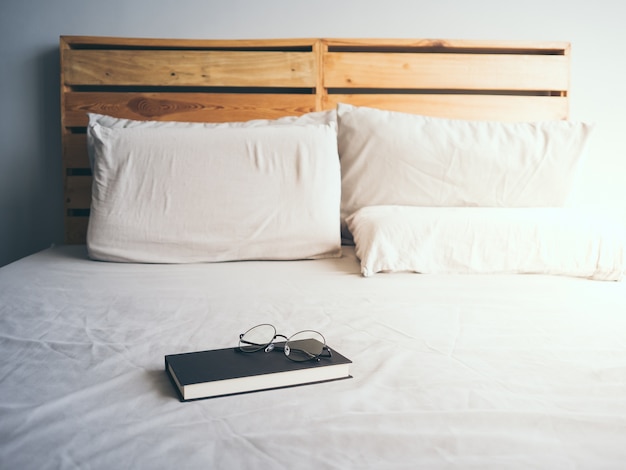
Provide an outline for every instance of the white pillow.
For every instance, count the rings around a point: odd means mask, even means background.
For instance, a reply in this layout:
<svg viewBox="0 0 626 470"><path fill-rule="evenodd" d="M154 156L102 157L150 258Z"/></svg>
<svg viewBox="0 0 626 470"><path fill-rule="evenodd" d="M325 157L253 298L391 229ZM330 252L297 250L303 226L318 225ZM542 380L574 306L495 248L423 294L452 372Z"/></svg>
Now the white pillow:
<svg viewBox="0 0 626 470"><path fill-rule="evenodd" d="M342 220L361 207L379 205L517 207L563 206L568 198L582 154L592 129L591 124L562 121L506 123L502 122L452 120L353 106L339 103L338 108L338 143L342 175Z"/></svg>
<svg viewBox="0 0 626 470"><path fill-rule="evenodd" d="M336 142L335 123L297 126L271 125L248 127L186 128L167 127L159 128L108 128L93 122L91 126L95 154L91 212L87 237L89 254L93 259L126 262L181 263L254 259L295 259L333 257L341 254L339 220L340 194L340 173Z"/></svg>
<svg viewBox="0 0 626 470"><path fill-rule="evenodd" d="M120 118L102 114L94 113L88 113L89 121L87 132L87 145L89 158L93 169L94 144L91 130L96 123L103 127L116 128L194 128L198 129L207 128L244 128L257 127L271 125L303 125L336 123L336 110L330 110L328 111L314 112L308 113L298 116L286 116L273 120L259 119L240 122L224 122L220 123L210 122L155 121L146 121Z"/></svg>
<svg viewBox="0 0 626 470"><path fill-rule="evenodd" d="M623 226L607 217L578 209L564 208L447 208L397 206L373 206L360 209L347 219L347 224L354 237L356 253L361 262L361 273L367 277L379 272L408 271L423 273L537 273L574 276L602 280L620 280L624 271L626 240L626 231Z"/></svg>

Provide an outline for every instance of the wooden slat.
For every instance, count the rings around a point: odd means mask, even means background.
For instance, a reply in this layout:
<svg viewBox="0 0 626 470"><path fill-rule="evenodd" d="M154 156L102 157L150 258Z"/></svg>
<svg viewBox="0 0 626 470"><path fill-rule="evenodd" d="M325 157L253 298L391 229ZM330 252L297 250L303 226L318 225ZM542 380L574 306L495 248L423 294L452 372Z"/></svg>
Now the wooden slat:
<svg viewBox="0 0 626 470"><path fill-rule="evenodd" d="M87 112L101 113L123 118L145 120L169 120L195 122L214 122L243 121L253 119L273 119L287 115L299 115L316 110L315 94L276 94L254 93L239 94L229 93L151 93L77 92L70 92L65 95L64 127L81 127L87 124Z"/></svg>
<svg viewBox="0 0 626 470"><path fill-rule="evenodd" d="M72 86L86 85L145 86L261 87L316 87L315 57L312 52L236 51L140 50L78 50L63 50L63 68L65 84Z"/></svg>
<svg viewBox="0 0 626 470"><path fill-rule="evenodd" d="M65 176L65 205L66 209L87 209L90 207L91 197L91 190L92 176L70 176Z"/></svg>
<svg viewBox="0 0 626 470"><path fill-rule="evenodd" d="M90 166L87 152L86 135L84 134L69 134L63 137L64 168L68 168L89 168Z"/></svg>
<svg viewBox="0 0 626 470"><path fill-rule="evenodd" d="M83 36L65 35L60 37L61 47L119 47L126 48L131 47L135 48L188 49L206 49L227 48L238 49L252 48L262 50L272 48L290 49L296 47L311 47L320 39L310 38L270 39L185 39L163 38L136 38L101 36Z"/></svg>
<svg viewBox="0 0 626 470"><path fill-rule="evenodd" d="M424 54L394 53L330 52L325 57L325 79L324 86L328 88L387 88L470 90L567 90L569 86L569 61L565 56L536 55L428 53Z"/></svg>
<svg viewBox="0 0 626 470"><path fill-rule="evenodd" d="M503 120L508 121L536 120L555 120L566 119L568 115L568 101L566 97L544 96L511 96L489 95L436 95L425 94L421 95L395 94L331 94L325 101L325 109L333 109L340 103L352 104L356 106L365 106L431 116L459 119Z"/></svg>
<svg viewBox="0 0 626 470"><path fill-rule="evenodd" d="M88 217L77 217L67 216L65 219L65 223L66 235L65 242L69 244L86 244L86 236L88 224Z"/></svg>
<svg viewBox="0 0 626 470"><path fill-rule="evenodd" d="M373 39L361 38L331 38L322 40L332 50L337 48L374 51L378 49L401 49L406 51L429 50L464 50L474 53L524 53L537 54L568 55L570 51L570 43L562 41L496 40L475 40L408 38L377 38Z"/></svg>

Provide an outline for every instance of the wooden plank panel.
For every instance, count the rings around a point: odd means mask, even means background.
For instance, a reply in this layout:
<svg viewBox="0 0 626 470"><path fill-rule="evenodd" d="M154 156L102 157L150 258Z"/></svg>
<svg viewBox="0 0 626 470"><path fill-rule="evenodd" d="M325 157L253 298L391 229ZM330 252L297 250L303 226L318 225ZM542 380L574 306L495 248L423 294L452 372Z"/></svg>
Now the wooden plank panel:
<svg viewBox="0 0 626 470"><path fill-rule="evenodd" d="M166 86L245 87L316 87L315 55L311 52L236 51L152 50L69 50L63 50L63 77L66 85Z"/></svg>
<svg viewBox="0 0 626 470"><path fill-rule="evenodd" d="M65 221L65 243L70 244L86 244L86 236L89 217L78 217L66 216Z"/></svg>
<svg viewBox="0 0 626 470"><path fill-rule="evenodd" d="M66 209L86 209L90 207L91 199L91 190L92 176L84 176L65 176L65 205Z"/></svg>
<svg viewBox="0 0 626 470"><path fill-rule="evenodd" d="M63 152L64 158L63 160L65 168L89 168L90 166L87 151L86 134L68 134L63 137Z"/></svg>
<svg viewBox="0 0 626 470"><path fill-rule="evenodd" d="M83 127L87 125L87 112L101 113L123 118L143 120L169 120L195 122L215 122L244 121L252 119L273 119L288 115L300 115L315 110L316 100L314 94L275 94L253 93L240 94L228 93L138 93L81 92L70 92L65 95L64 127Z"/></svg>
<svg viewBox="0 0 626 470"><path fill-rule="evenodd" d="M423 39L302 39L270 40L185 40L64 36L61 40L61 104L64 168L88 168L85 135L73 133L87 125L86 113L90 111L133 119L223 122L297 115L321 109L331 109L341 102L451 118L517 120L564 119L568 114L570 44L565 42L437 40ZM359 88L442 90L519 90L560 92L561 96L525 96L462 94L359 94ZM65 177L66 209L89 209L91 196L91 176L70 175ZM66 240L70 243L84 243L88 217L75 217L68 213L66 217ZM310 94L278 93L264 94L252 89L265 87L303 88L312 90ZM229 93L217 93L208 87L232 87ZM256 93L230 93L240 87L247 87ZM341 94L327 94L327 88L344 88ZM119 92L107 91L118 86L126 87ZM166 87L161 94L153 87ZM176 87L187 87L176 93Z"/></svg>
<svg viewBox="0 0 626 470"><path fill-rule="evenodd" d="M325 79L324 86L328 88L390 88L484 90L567 90L569 86L569 60L564 56L541 55L477 54L430 53L426 54L396 53L359 53L329 52L325 57Z"/></svg>
<svg viewBox="0 0 626 470"><path fill-rule="evenodd" d="M567 97L533 96L471 95L451 95L363 94L332 94L325 101L324 109L334 109L339 102L361 106L367 106L377 108L447 118L515 121L546 120L555 120L566 119L569 113Z"/></svg>

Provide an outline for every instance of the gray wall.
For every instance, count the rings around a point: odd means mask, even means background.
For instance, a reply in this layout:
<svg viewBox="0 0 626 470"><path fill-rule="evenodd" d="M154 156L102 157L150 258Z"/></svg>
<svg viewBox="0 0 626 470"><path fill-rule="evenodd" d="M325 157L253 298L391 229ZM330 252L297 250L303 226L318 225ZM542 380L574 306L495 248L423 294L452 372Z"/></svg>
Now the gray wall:
<svg viewBox="0 0 626 470"><path fill-rule="evenodd" d="M626 28L622 27L623 6L614 0L527 0L523 2L509 2L501 0L322 0L310 1L286 0L94 0L2 0L0 4L0 103L3 107L0 127L0 266L63 240L63 221L60 146L58 39L60 35L93 35L200 38L357 37L388 37L486 39L565 40L573 43L573 62L572 119L597 121L598 125L582 183L576 196L578 201L595 205L608 205L626 215L626 147L623 136L626 132L626 95L623 90L626 73L626 54L619 48L626 44Z"/></svg>

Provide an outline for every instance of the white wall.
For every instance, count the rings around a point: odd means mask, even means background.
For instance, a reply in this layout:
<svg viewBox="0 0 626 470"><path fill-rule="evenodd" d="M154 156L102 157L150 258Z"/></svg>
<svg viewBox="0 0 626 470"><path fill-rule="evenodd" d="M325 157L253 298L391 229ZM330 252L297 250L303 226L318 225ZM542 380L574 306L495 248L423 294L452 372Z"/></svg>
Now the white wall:
<svg viewBox="0 0 626 470"><path fill-rule="evenodd" d="M63 240L63 221L60 149L58 39L60 35L93 35L200 38L357 37L558 40L570 41L573 47L571 115L573 119L590 120L598 123L577 200L596 204L623 205L626 198L626 147L623 137L626 132L626 93L622 92L626 68L626 54L619 48L626 43L626 29L621 26L622 6L614 0L579 1L573 0L527 0L523 2L508 2L501 0L315 0L106 0L3 0L0 4L0 103L3 108L0 124L0 266Z"/></svg>

